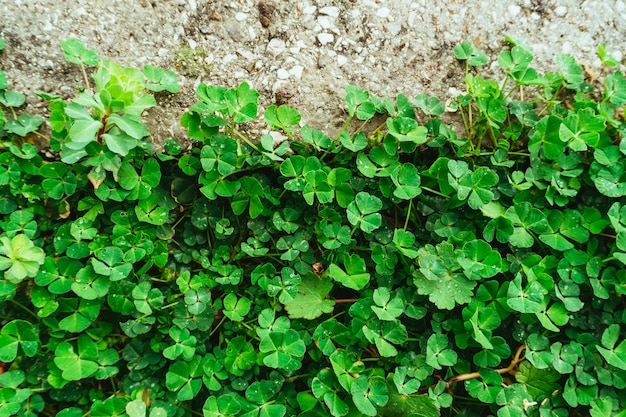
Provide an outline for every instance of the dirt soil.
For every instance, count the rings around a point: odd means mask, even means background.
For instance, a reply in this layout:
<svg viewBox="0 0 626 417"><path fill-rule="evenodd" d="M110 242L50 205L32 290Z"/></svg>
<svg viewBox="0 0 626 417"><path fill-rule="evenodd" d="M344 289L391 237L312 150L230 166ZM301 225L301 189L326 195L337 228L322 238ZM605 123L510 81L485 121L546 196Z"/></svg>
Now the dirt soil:
<svg viewBox="0 0 626 417"><path fill-rule="evenodd" d="M382 97L393 97L400 93L411 97L422 92L446 99L464 89L462 66L454 59L452 49L457 43L469 40L488 53L493 62L486 69L499 77L496 60L506 35L531 46L535 55L534 66L543 71L554 69L556 53L571 53L592 73L600 71L595 48L603 41L615 57L621 60L626 47L623 41L626 34L626 4L621 0L452 0L444 1L422 0L108 0L0 0L0 37L6 39L6 49L0 61L11 82L10 88L28 94L26 112L46 115L47 105L32 93L41 91L72 99L83 83L79 67L65 62L59 41L74 36L103 57L127 66L156 65L178 73L183 90L177 95L157 94L159 106L147 114L148 124L157 143L171 137L186 143L185 131L179 126L179 117L195 100L194 90L200 82L233 87L245 80L261 93L262 109L272 103L292 105L301 111L304 123L333 134L345 119L343 101L345 85L353 84ZM264 127L258 123L250 128L259 131Z"/></svg>

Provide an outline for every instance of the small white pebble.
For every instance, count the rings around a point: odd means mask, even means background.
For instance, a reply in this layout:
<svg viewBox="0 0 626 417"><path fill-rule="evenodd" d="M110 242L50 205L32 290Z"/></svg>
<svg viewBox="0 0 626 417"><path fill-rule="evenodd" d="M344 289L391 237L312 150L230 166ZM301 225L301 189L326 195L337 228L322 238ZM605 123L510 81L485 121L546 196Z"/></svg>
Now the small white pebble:
<svg viewBox="0 0 626 417"><path fill-rule="evenodd" d="M283 68L279 68L277 72L276 70L276 74L280 80L287 80L285 79L289 78L289 71Z"/></svg>
<svg viewBox="0 0 626 417"><path fill-rule="evenodd" d="M281 53L285 50L286 45L284 40L276 38L272 38L274 39L271 39L267 46L267 50L277 55Z"/></svg>
<svg viewBox="0 0 626 417"><path fill-rule="evenodd" d="M289 71L290 75L294 76L297 79L301 79L303 73L304 67L300 65L296 65Z"/></svg>
<svg viewBox="0 0 626 417"><path fill-rule="evenodd" d="M319 11L320 14L329 16L335 18L339 17L339 8L335 6L328 6L326 7L322 7Z"/></svg>
<svg viewBox="0 0 626 417"><path fill-rule="evenodd" d="M381 7L376 13L377 16L383 18L387 18L390 14L390 9L386 7Z"/></svg>
<svg viewBox="0 0 626 417"><path fill-rule="evenodd" d="M622 12L626 9L626 5L623 1L619 0L620 1L617 1L615 5L615 9L616 11L621 13Z"/></svg>
<svg viewBox="0 0 626 417"><path fill-rule="evenodd" d="M340 67L346 64L348 60L346 56L342 55L338 55L337 58L337 65Z"/></svg>
<svg viewBox="0 0 626 417"><path fill-rule="evenodd" d="M554 11L557 16L562 17L566 15L567 13L567 8L564 6L559 6Z"/></svg>
<svg viewBox="0 0 626 417"><path fill-rule="evenodd" d="M317 19L318 24L324 29L330 29L334 28L334 19L328 16L319 16Z"/></svg>
<svg viewBox="0 0 626 417"><path fill-rule="evenodd" d="M237 55L233 54L226 54L222 59L222 64L227 64L237 59Z"/></svg>
<svg viewBox="0 0 626 417"><path fill-rule="evenodd" d="M509 5L508 8L508 12L511 17L515 17L520 13L521 9L521 7L517 5Z"/></svg>
<svg viewBox="0 0 626 417"><path fill-rule="evenodd" d="M247 14L246 14L242 12L238 12L237 14L236 12L235 19L238 21L243 21L247 19Z"/></svg>
<svg viewBox="0 0 626 417"><path fill-rule="evenodd" d="M316 6L308 6L303 9L303 14L307 15L311 15L311 14L315 13L315 12L317 8Z"/></svg>
<svg viewBox="0 0 626 417"><path fill-rule="evenodd" d="M325 45L334 41L334 35L332 34L323 32L317 35L317 38L320 43L320 44Z"/></svg>
<svg viewBox="0 0 626 417"><path fill-rule="evenodd" d="M189 38L188 40L188 44L191 49L195 49L197 45L197 44L193 39Z"/></svg>
<svg viewBox="0 0 626 417"><path fill-rule="evenodd" d="M288 79L289 77L289 73L286 69L282 68L281 68L277 70L277 75L279 79Z"/></svg>

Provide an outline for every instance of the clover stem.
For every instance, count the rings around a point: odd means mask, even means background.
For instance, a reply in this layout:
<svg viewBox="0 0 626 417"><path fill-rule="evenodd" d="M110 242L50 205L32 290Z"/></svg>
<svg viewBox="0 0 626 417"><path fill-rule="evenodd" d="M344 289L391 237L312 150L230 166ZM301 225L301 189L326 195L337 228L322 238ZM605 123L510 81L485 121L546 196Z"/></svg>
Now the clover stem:
<svg viewBox="0 0 626 417"><path fill-rule="evenodd" d="M222 316L221 320L218 323L213 330L209 333L209 337L210 337L219 329L226 319L226 316Z"/></svg>
<svg viewBox="0 0 626 417"><path fill-rule="evenodd" d="M249 139L236 129L234 128L234 124L232 127L232 133L233 133L243 140L243 141L251 147L256 151L260 153L261 152L257 146L249 140Z"/></svg>
<svg viewBox="0 0 626 417"><path fill-rule="evenodd" d="M387 120L389 119L386 119L385 122L382 123L378 126L376 128L372 133L372 135L379 131L385 126L386 126Z"/></svg>
<svg viewBox="0 0 626 417"><path fill-rule="evenodd" d="M350 125L353 118L353 116L354 115L350 116L349 117L338 134L334 140L334 142L338 142L341 136L347 129L349 125Z"/></svg>
<svg viewBox="0 0 626 417"><path fill-rule="evenodd" d="M36 313L19 302L13 299L9 300L6 300L11 302L25 311L31 315L36 319L38 320L39 318Z"/></svg>
<svg viewBox="0 0 626 417"><path fill-rule="evenodd" d="M403 226L403 230L405 231L407 230L409 221L410 215L412 209L412 205L413 199L409 200L409 206L407 210L407 214L405 218L405 221Z"/></svg>
<svg viewBox="0 0 626 417"><path fill-rule="evenodd" d="M467 136L469 136L470 131L469 128L468 123L463 110L463 106L460 106L459 104L459 113L461 116Z"/></svg>
<svg viewBox="0 0 626 417"><path fill-rule="evenodd" d="M424 190L428 191L434 194L445 198L449 198L450 197L440 192L435 190L428 187L422 186L421 188Z"/></svg>
<svg viewBox="0 0 626 417"><path fill-rule="evenodd" d="M112 377L114 376L110 376L109 379L111 384L112 390L112 391L116 392L117 390L114 378Z"/></svg>
<svg viewBox="0 0 626 417"><path fill-rule="evenodd" d="M84 65L80 65L81 71L85 82L85 86L87 91L91 92L91 89L87 74L85 70L85 69Z"/></svg>
<svg viewBox="0 0 626 417"><path fill-rule="evenodd" d="M508 82L509 76L509 75L507 72L500 88L500 92L502 93L503 92L507 82ZM508 95L507 93L507 97L510 93L510 91Z"/></svg>
<svg viewBox="0 0 626 417"><path fill-rule="evenodd" d="M356 134L357 133L361 132L365 126L366 126L369 121L370 120L366 120L362 122L362 123L357 129L354 133Z"/></svg>

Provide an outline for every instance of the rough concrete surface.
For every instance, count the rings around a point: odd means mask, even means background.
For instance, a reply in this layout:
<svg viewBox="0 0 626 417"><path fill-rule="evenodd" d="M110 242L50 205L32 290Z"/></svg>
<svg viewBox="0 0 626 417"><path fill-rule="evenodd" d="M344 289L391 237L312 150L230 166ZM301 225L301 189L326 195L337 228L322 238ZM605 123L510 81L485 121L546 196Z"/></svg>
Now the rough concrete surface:
<svg viewBox="0 0 626 417"><path fill-rule="evenodd" d="M65 62L59 41L74 36L103 57L127 66L156 65L177 72L183 87L181 94L157 94L160 108L151 110L146 118L157 142L171 137L184 141L185 133L177 122L185 109L195 102L194 89L201 82L233 87L246 80L261 93L262 108L273 103L293 105L301 111L304 123L331 133L345 120L343 105L344 87L353 84L382 97L393 97L399 93L409 96L424 93L446 99L456 91L464 89L463 68L454 58L452 50L458 42L471 41L490 56L492 64L485 69L500 77L494 64L507 35L532 47L535 57L534 66L543 71L555 69L554 59L558 53L571 53L592 72L598 70L596 47L602 41L620 61L626 48L623 42L626 32L626 4L621 0L446 0L230 0L0 0L0 36L6 40L6 49L0 61L11 82L10 88L28 94L26 111L45 115L47 105L32 93L41 91L73 98L82 84L81 72L77 66Z"/></svg>

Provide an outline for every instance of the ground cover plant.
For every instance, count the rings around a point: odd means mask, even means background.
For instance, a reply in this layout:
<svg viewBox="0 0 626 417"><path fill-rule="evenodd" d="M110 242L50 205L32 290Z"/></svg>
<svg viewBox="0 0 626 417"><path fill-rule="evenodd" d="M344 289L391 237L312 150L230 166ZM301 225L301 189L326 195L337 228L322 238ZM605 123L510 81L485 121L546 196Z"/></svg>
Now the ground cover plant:
<svg viewBox="0 0 626 417"><path fill-rule="evenodd" d="M72 101L41 93L50 104L50 158L31 143L44 120L19 112L25 96L11 90L5 73L0 72L0 416L169 416L383 416L496 415L500 417L590 415L594 417L626 416L626 356L624 295L626 291L626 155L625 127L626 80L602 44L598 51L607 71L600 80L591 79L570 55L557 56L557 70L542 75L531 67L531 49L507 37L508 45L496 59L504 74L498 82L479 75L489 57L467 42L452 51L465 68L467 91L446 104L425 94L380 99L354 86L346 86L346 124L336 138L304 125L296 108L272 105L262 114L269 131L259 138L245 136L244 124L259 117L258 93L247 84L227 87L199 84L198 100L180 120L197 146L188 151L171 139L157 152L141 115L163 94L175 94L179 88L175 74L155 67L125 68L103 59L74 39L61 42L67 60L81 66L85 82ZM460 131L443 122L458 115Z"/></svg>

